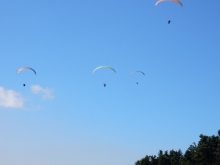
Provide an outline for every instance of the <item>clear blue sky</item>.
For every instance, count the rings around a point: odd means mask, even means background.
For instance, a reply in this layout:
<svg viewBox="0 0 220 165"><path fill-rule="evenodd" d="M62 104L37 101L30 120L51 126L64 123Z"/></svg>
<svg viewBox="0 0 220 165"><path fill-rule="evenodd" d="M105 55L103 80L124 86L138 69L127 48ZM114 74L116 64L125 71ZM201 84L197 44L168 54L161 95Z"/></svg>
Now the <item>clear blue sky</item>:
<svg viewBox="0 0 220 165"><path fill-rule="evenodd" d="M184 7L174 3L162 3L155 7L156 1L132 0L110 1L92 0L40 0L36 1L24 0L1 0L0 5L0 55L1 59L0 104L0 164L9 165L73 165L82 165L91 164L95 165L132 164L146 155L157 155L159 150L176 150L180 149L184 152L193 142L198 142L200 134L211 135L216 134L220 127L220 51L219 47L220 39L220 9L220 1L196 1L182 0ZM101 65L110 65L116 70L117 74L105 68L92 74L93 69ZM16 75L17 69L24 66L32 67L36 70L37 76L30 71L25 71ZM144 72L145 76L138 73L132 76L128 75L135 70L140 70ZM106 88L102 87L104 83L108 84ZM166 22L171 19L170 25ZM27 84L23 88L23 83Z"/></svg>

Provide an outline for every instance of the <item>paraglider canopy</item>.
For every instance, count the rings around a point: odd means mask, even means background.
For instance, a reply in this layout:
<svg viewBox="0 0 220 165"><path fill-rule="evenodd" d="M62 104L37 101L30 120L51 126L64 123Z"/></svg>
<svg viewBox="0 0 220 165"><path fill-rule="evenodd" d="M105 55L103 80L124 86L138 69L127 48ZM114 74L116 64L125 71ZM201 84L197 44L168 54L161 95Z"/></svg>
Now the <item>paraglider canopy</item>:
<svg viewBox="0 0 220 165"><path fill-rule="evenodd" d="M178 0L158 0L155 5L156 7L159 3L164 2L174 2L182 6L183 8L183 4Z"/></svg>
<svg viewBox="0 0 220 165"><path fill-rule="evenodd" d="M92 74L96 72L98 70L104 68L110 69L114 71L116 73L115 69L110 66L100 66L96 68L95 68L92 73Z"/></svg>
<svg viewBox="0 0 220 165"><path fill-rule="evenodd" d="M35 74L36 76L36 71L33 69L29 67L22 67L18 69L17 72L18 73L19 73L25 70L32 70Z"/></svg>
<svg viewBox="0 0 220 165"><path fill-rule="evenodd" d="M136 73L139 72L143 74L144 76L145 74L145 73L141 71L137 71L139 70L131 72L130 76L131 76Z"/></svg>

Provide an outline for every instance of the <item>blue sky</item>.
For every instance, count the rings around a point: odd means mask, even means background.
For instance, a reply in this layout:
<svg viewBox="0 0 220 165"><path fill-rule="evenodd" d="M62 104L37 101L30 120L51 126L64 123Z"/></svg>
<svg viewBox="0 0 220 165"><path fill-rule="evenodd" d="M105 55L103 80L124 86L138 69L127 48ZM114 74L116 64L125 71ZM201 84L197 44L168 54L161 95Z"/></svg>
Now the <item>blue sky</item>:
<svg viewBox="0 0 220 165"><path fill-rule="evenodd" d="M9 165L29 165L94 164L98 165L127 164L132 164L146 155L156 155L159 150L176 150L180 149L184 152L193 142L198 142L200 134L211 135L216 134L219 129L220 101L220 51L219 47L220 39L219 8L220 2L213 2L181 1L184 7L174 3L162 3L155 7L156 1L124 1L78 0L74 1L66 0L48 0L28 1L2 0L0 4L0 46L1 68L0 97L0 128L1 132L0 141L0 164ZM101 65L108 65L113 67L117 73L107 69L99 70L92 75L92 70ZM16 75L17 69L26 66L36 69L37 75L30 71L25 71ZM146 76L137 73L130 77L130 73L135 70L142 70ZM168 20L172 20L170 24L166 24ZM107 87L102 87L105 82Z"/></svg>

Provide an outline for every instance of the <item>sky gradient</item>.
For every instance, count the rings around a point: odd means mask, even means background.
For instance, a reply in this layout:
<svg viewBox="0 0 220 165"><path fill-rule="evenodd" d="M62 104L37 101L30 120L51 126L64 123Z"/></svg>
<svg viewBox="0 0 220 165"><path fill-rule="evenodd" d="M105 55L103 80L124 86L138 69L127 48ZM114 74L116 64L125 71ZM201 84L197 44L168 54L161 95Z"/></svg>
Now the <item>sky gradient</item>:
<svg viewBox="0 0 220 165"><path fill-rule="evenodd" d="M87 0L52 0L27 1L3 0L0 3L0 53L1 61L0 102L0 164L9 165L69 165L76 164L80 165L91 164L95 165L132 164L146 155L157 155L159 150L176 150L180 149L184 152L193 142L198 142L200 134L211 135L216 134L220 127L220 87L220 45L219 1L214 2L206 1L201 2L181 0L183 7L174 3L161 3L155 8L156 1L139 1L123 0L119 1ZM35 69L36 75L30 71L24 71L18 74L15 72L21 67L30 67ZM112 66L117 72L107 69L101 69L92 74L95 68L104 65ZM139 73L130 76L131 71L140 70L144 72L145 76ZM171 19L170 25L166 22ZM107 86L103 87L104 82Z"/></svg>

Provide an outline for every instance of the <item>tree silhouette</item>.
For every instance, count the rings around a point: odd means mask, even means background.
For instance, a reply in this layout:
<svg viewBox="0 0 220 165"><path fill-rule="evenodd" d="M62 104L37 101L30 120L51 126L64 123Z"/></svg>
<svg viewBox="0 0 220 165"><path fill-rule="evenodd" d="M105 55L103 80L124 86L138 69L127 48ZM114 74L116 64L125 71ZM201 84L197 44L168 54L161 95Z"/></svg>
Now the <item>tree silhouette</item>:
<svg viewBox="0 0 220 165"><path fill-rule="evenodd" d="M206 136L202 134L199 136L200 138L198 145L195 142L191 144L184 154L183 154L181 150L176 151L172 150L163 152L161 149L158 153L158 156L154 155L155 156L149 156L147 155L143 158L135 163L135 165L220 165L220 130L218 130L218 135L216 136Z"/></svg>

